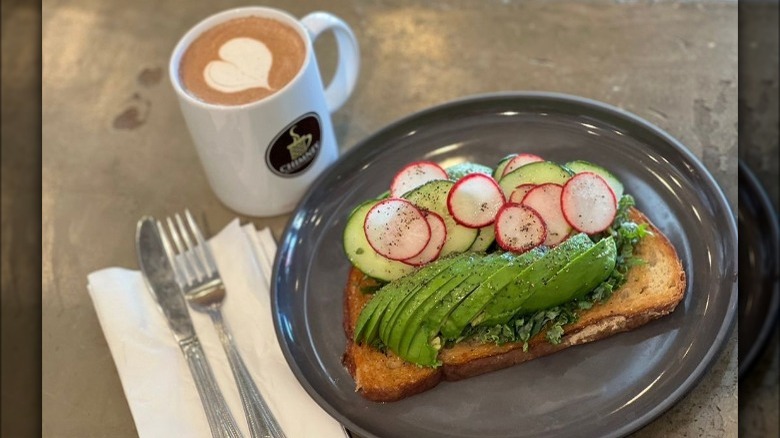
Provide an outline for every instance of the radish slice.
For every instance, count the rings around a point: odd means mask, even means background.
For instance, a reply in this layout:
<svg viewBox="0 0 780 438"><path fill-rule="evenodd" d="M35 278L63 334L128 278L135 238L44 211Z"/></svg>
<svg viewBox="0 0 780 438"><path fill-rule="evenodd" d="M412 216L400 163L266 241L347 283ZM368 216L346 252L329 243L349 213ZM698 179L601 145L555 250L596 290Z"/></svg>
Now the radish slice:
<svg viewBox="0 0 780 438"><path fill-rule="evenodd" d="M532 189L537 186L534 184L522 184L514 189L509 198L508 202L512 202L520 204L527 193Z"/></svg>
<svg viewBox="0 0 780 438"><path fill-rule="evenodd" d="M497 183L492 177L482 174L470 174L460 179L450 190L447 200L447 206L450 213L458 224L471 228L481 228L494 222L497 212L505 202L504 194Z"/></svg>
<svg viewBox="0 0 780 438"><path fill-rule="evenodd" d="M504 169L502 176L507 174L526 164L534 162L545 161L542 157L532 154L526 153L516 155L513 159L509 161Z"/></svg>
<svg viewBox="0 0 780 438"><path fill-rule="evenodd" d="M391 184L390 193L392 197L400 197L406 193L432 180L444 180L448 179L448 174L442 167L435 163L428 161L417 161L406 166L396 174Z"/></svg>
<svg viewBox="0 0 780 438"><path fill-rule="evenodd" d="M617 203L614 192L602 177L592 172L583 172L575 175L564 185L561 197L561 205L565 219L577 230L589 234L598 233L608 228L613 221L617 211Z"/></svg>
<svg viewBox="0 0 780 438"><path fill-rule="evenodd" d="M545 223L539 214L533 208L514 203L507 203L500 210L497 215L495 225L496 239L500 247L506 250L518 253L522 253L540 245L545 241L547 233Z"/></svg>
<svg viewBox="0 0 780 438"><path fill-rule="evenodd" d="M427 244L420 254L408 259L402 260L402 262L413 266L420 266L428 263L438 258L444 245L447 236L446 229L446 224L441 216L434 212L428 211L425 216L431 231L431 236Z"/></svg>
<svg viewBox="0 0 780 438"><path fill-rule="evenodd" d="M431 229L421 211L410 202L402 199L390 198L378 203L367 213L364 224L364 229L369 245L379 254L392 260L404 260L418 255L424 250L431 237Z"/></svg>
<svg viewBox="0 0 780 438"><path fill-rule="evenodd" d="M540 215L546 226L547 230L546 238L544 244L550 246L556 245L564 241L572 231L572 227L565 218L561 206L561 197L563 186L552 183L545 183L537 186L533 188L526 194L521 203L522 205L533 208Z"/></svg>

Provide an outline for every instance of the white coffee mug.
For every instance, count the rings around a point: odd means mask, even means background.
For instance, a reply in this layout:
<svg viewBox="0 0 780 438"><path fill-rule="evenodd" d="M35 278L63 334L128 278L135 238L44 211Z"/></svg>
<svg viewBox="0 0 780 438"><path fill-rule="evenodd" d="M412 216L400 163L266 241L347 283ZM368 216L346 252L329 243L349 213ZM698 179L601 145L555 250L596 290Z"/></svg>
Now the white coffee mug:
<svg viewBox="0 0 780 438"><path fill-rule="evenodd" d="M174 49L169 66L170 80L177 94L182 112L213 191L226 206L240 213L253 216L270 216L290 212L316 177L339 156L330 114L343 105L354 89L359 69L359 51L357 41L351 29L344 21L327 12L314 12L299 20L283 11L264 7L245 7L218 13L200 22L184 35ZM277 92L260 100L240 105L224 105L205 102L195 97L187 91L180 80L179 71L182 56L191 43L203 32L223 22L247 16L270 18L288 25L297 31L304 42L306 51L302 67L290 82ZM333 31L336 38L339 59L331 84L324 88L313 49L313 41L326 31Z"/></svg>

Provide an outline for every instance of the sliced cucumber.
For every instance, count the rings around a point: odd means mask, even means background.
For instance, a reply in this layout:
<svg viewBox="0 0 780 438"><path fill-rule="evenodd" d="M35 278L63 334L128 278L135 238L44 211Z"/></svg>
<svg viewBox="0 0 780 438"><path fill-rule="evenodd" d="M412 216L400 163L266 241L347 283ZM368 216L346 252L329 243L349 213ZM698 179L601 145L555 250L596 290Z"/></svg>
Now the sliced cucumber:
<svg viewBox="0 0 780 438"><path fill-rule="evenodd" d="M495 229L493 224L488 225L479 229L477 237L468 250L474 252L485 252L495 240Z"/></svg>
<svg viewBox="0 0 780 438"><path fill-rule="evenodd" d="M492 175L495 180L500 182L501 178L502 180L503 173L506 167L513 158L517 156L517 154L510 154L499 161Z"/></svg>
<svg viewBox="0 0 780 438"><path fill-rule="evenodd" d="M487 166L481 164L470 162L464 162L448 167L446 171L450 180L456 181L467 175L474 173L481 173L490 176L492 175L493 169Z"/></svg>
<svg viewBox="0 0 780 438"><path fill-rule="evenodd" d="M422 209L435 212L441 216L445 223L447 232L447 237L444 245L440 253L440 257L446 256L447 254L464 252L468 250L477 237L478 231L477 229L468 228L457 223L448 211L447 202L448 194L455 182L447 180L435 180L429 182L406 194L403 197Z"/></svg>
<svg viewBox="0 0 780 438"><path fill-rule="evenodd" d="M571 171L553 162L546 161L536 162L525 165L505 175L499 182L499 184L507 198L510 197L515 188L523 184L536 184L553 183L562 185L571 178L573 174Z"/></svg>
<svg viewBox="0 0 780 438"><path fill-rule="evenodd" d="M620 199L624 191L624 187L620 180L607 170L601 166L582 160L576 160L565 164L564 166L575 173L588 172L594 173L602 177L612 189L615 194L616 199Z"/></svg>
<svg viewBox="0 0 780 438"><path fill-rule="evenodd" d="M354 209L347 220L343 236L343 242L345 253L352 264L366 275L384 281L392 281L414 270L414 267L401 262L388 259L377 253L370 245L366 237L364 229L365 218L370 209L380 201L376 200L368 200Z"/></svg>

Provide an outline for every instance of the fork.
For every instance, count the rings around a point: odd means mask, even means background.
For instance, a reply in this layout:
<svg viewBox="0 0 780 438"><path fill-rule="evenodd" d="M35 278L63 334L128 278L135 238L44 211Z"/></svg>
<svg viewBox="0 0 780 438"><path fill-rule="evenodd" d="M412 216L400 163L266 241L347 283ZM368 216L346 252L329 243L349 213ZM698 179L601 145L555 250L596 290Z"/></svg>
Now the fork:
<svg viewBox="0 0 780 438"><path fill-rule="evenodd" d="M189 210L185 210L186 221L190 232L178 212L175 216L175 221L168 217L166 222L177 253L174 252L164 233L162 235L176 278L190 306L197 311L208 314L214 324L221 342L229 361L230 367L237 384L250 432L251 437L276 438L283 438L285 435L253 381L239 352L235 345L229 329L222 316L221 307L226 295L226 291L209 246ZM161 224L157 226L162 229Z"/></svg>

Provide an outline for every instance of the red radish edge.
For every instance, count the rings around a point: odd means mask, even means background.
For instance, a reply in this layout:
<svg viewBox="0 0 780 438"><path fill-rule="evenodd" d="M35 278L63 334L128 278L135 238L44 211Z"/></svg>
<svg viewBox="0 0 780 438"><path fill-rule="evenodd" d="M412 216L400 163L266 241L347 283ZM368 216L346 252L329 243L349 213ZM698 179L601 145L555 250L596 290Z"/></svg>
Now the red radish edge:
<svg viewBox="0 0 780 438"><path fill-rule="evenodd" d="M530 250L542 244L546 238L547 232L546 226L541 216L537 211L530 207L515 203L506 203L499 211L497 215L495 225L496 239L500 247L506 250L518 253L522 253ZM527 242L522 245L518 245L510 243L508 237L503 233L502 219L503 215L508 213L506 212L511 209L516 209L527 215L525 218L537 222L541 229L537 235L529 234ZM525 229L519 229L520 233ZM528 232L533 234L533 231ZM516 237L523 237L522 235Z"/></svg>
<svg viewBox="0 0 780 438"><path fill-rule="evenodd" d="M440 255L442 249L446 241L447 235L446 224L441 216L436 213L428 210L424 214L431 230L431 237L423 250L417 255L411 258L402 260L403 263L415 266L421 266L437 259ZM435 230L441 230L438 237Z"/></svg>
<svg viewBox="0 0 780 438"><path fill-rule="evenodd" d="M563 190L563 186L553 183L544 183L533 188L528 191L521 202L522 205L532 208L540 215L546 226L547 233L544 244L548 246L554 246L559 244L568 238L572 230L572 226L564 216L560 200Z"/></svg>
<svg viewBox="0 0 780 438"><path fill-rule="evenodd" d="M514 189L510 195L508 202L512 202L516 203L521 204L523 199L529 191L537 186L534 184L521 184Z"/></svg>
<svg viewBox="0 0 780 438"><path fill-rule="evenodd" d="M369 245L379 254L389 259L398 261L416 256L424 250L431 236L430 226L423 214L415 205L406 200L398 198L388 198L378 203L370 209L365 218L363 228ZM391 203L399 204L395 212L381 213L389 217L385 220L379 219L376 226L370 226L370 220L377 215L379 210ZM407 213L410 217L398 217L398 210L402 208L407 209ZM415 222L419 223L413 233L409 232L410 228ZM400 222L393 223L393 219ZM406 243L406 250L404 250L404 243ZM406 229L400 229L404 225Z"/></svg>
<svg viewBox="0 0 780 438"><path fill-rule="evenodd" d="M466 227L473 228L482 228L494 222L497 214L500 209L505 203L506 199L499 185L492 177L478 173L474 173L465 176L456 182L450 190L447 200L447 207L449 212L457 223ZM467 184L473 185L474 183L481 184L485 186L480 188L485 195L482 199L478 200L478 204L468 207L473 207L473 216L468 216L472 209L466 212L458 209L453 198L466 189ZM480 215L480 213L485 213L485 215ZM478 182L475 180L482 180Z"/></svg>
<svg viewBox="0 0 780 438"><path fill-rule="evenodd" d="M544 161L544 159L538 155L527 153L522 153L514 157L508 162L503 171L502 177L512 171L526 164L534 162Z"/></svg>
<svg viewBox="0 0 780 438"><path fill-rule="evenodd" d="M603 231L611 225L617 212L617 200L614 192L604 178L592 172L581 172L572 177L563 187L561 198L561 208L565 218L575 230L589 234L595 234ZM588 197L583 196L583 190L596 190L596 194ZM590 186L577 185L584 183ZM583 220L583 213L587 214Z"/></svg>
<svg viewBox="0 0 780 438"><path fill-rule="evenodd" d="M401 170L397 172L392 181L390 187L390 195L397 198L429 181L437 179L449 179L447 172L438 164L430 161L417 161L404 166ZM411 184L406 187L404 186L404 182L409 180L409 170L416 166L422 168L426 168L431 171L433 176L422 178L418 181ZM438 178L435 174L439 174Z"/></svg>

